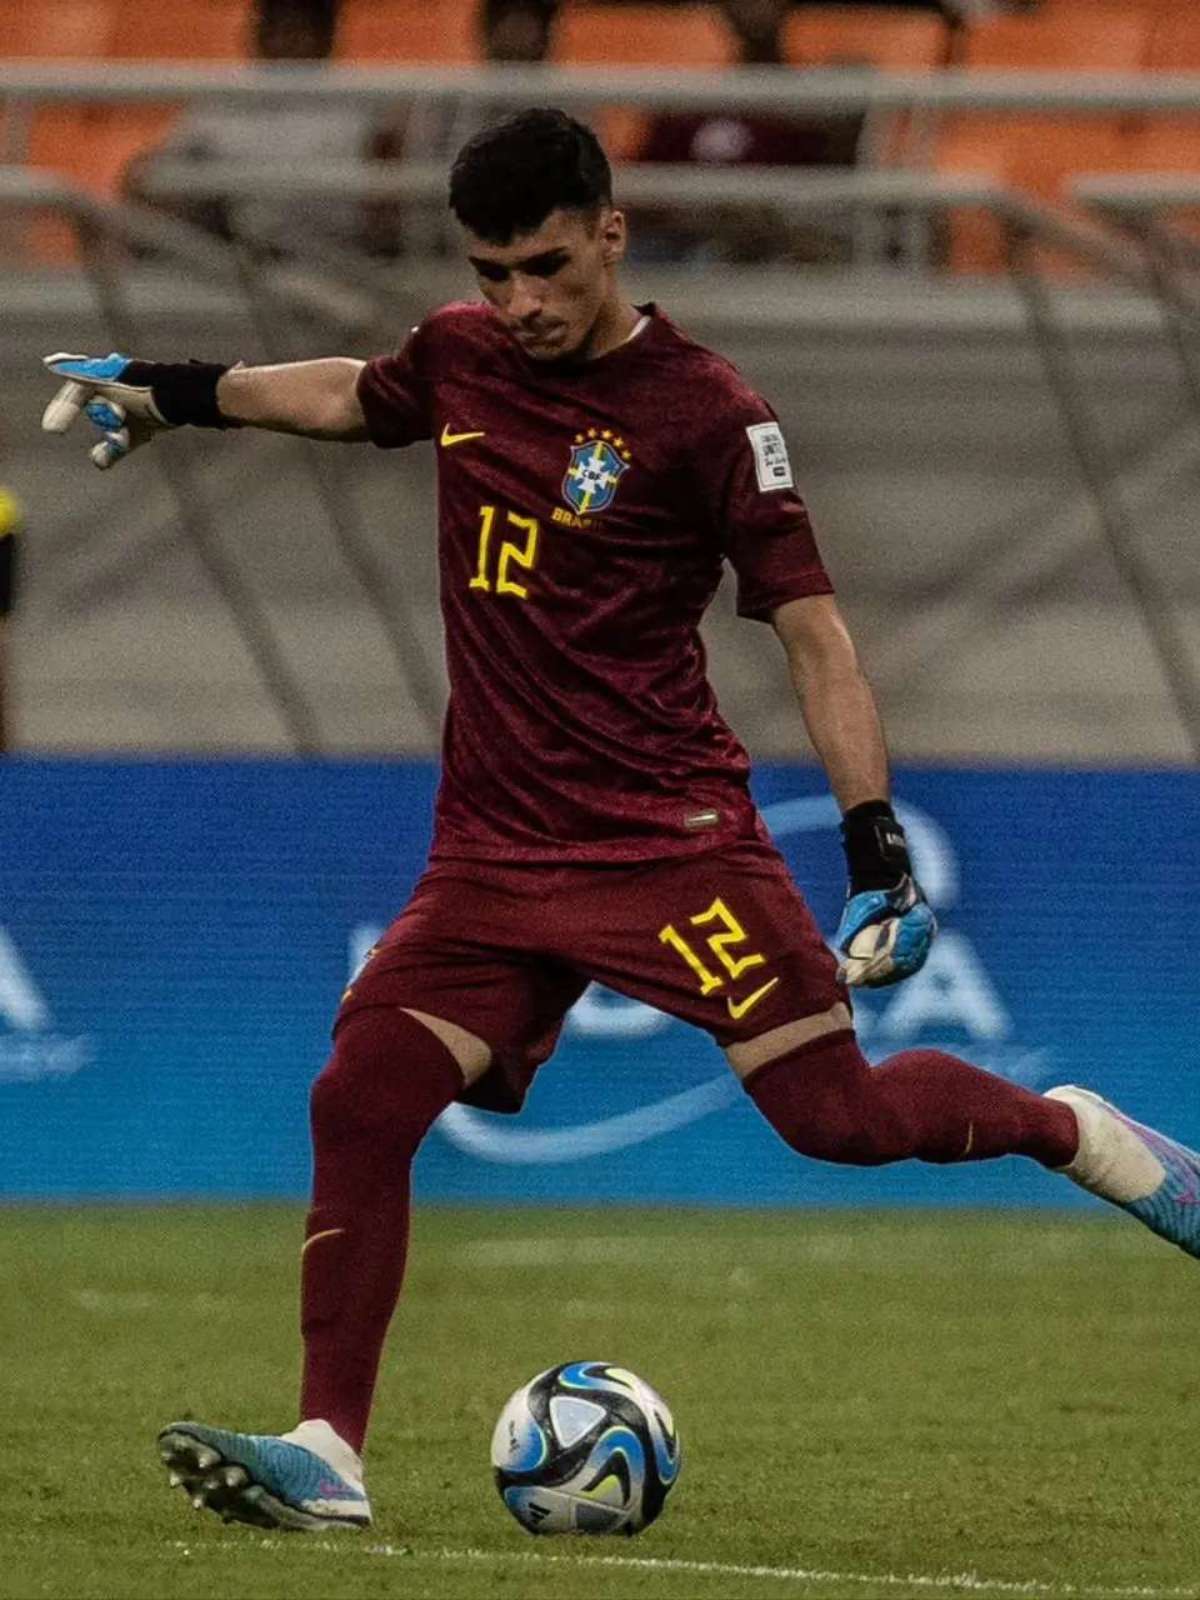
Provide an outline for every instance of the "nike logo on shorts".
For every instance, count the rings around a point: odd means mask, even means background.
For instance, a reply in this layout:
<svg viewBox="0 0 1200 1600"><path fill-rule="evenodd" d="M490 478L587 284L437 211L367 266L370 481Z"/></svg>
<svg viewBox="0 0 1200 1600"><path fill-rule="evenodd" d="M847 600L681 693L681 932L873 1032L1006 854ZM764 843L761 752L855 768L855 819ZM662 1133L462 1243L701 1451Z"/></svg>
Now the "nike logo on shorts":
<svg viewBox="0 0 1200 1600"><path fill-rule="evenodd" d="M735 1002L732 998L727 998L726 1003L728 1012L732 1020L739 1020L744 1016L781 981L777 976L753 992L743 1000Z"/></svg>

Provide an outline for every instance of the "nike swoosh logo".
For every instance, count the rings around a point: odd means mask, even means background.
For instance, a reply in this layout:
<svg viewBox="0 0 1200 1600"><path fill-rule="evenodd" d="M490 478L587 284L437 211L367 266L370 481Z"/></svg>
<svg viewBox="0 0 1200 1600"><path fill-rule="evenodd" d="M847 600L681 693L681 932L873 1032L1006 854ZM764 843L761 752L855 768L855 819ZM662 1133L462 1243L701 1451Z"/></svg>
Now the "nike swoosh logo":
<svg viewBox="0 0 1200 1600"><path fill-rule="evenodd" d="M780 980L777 976L738 1003L731 998L726 999L727 1010L732 1020L739 1020L766 995L777 985Z"/></svg>
<svg viewBox="0 0 1200 1600"><path fill-rule="evenodd" d="M452 433L448 426L444 424L440 438L440 443L443 448L449 448L461 443L471 440L485 437L485 433L481 431L469 431L457 433Z"/></svg>
<svg viewBox="0 0 1200 1600"><path fill-rule="evenodd" d="M321 1230L308 1237L304 1242L301 1248L301 1256L316 1242L325 1238L343 1234L346 1230L342 1227Z"/></svg>

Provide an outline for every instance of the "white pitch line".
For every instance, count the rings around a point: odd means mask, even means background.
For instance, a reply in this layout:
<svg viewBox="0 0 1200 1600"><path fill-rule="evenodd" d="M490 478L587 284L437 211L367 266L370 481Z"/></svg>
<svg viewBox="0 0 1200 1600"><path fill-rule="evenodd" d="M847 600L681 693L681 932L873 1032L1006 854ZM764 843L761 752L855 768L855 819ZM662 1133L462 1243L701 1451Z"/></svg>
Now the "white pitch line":
<svg viewBox="0 0 1200 1600"><path fill-rule="evenodd" d="M873 1589L905 1587L938 1590L959 1590L982 1594L1008 1594L1096 1600L1196 1600L1195 1589L1171 1588L1162 1589L1142 1586L1098 1587L1046 1583L1039 1580L1009 1580L980 1578L977 1574L873 1574L787 1567L695 1561L686 1559L612 1556L585 1558L529 1552L492 1552L476 1549L443 1549L437 1552L402 1551L388 1545L371 1547L373 1553L411 1556L425 1554L447 1561L483 1562L512 1561L528 1564L548 1563L579 1569L598 1567L685 1573L703 1575L862 1585Z"/></svg>
<svg viewBox="0 0 1200 1600"><path fill-rule="evenodd" d="M595 1567L810 1583L858 1585L874 1591L905 1587L936 1591L958 1591L967 1593L1045 1597L1049 1600L1197 1600L1196 1588L1059 1584L1036 1580L985 1579L975 1573L909 1574L851 1572L821 1569L697 1561L686 1559L618 1556L578 1557L539 1552L491 1551L475 1548L428 1550L384 1543L363 1546L363 1554L415 1561L438 1561L476 1564L505 1562L529 1565L556 1565L581 1571ZM343 1537L335 1541L306 1538L304 1548L335 1552L343 1557L353 1552L353 1543ZM297 1550L296 1542L267 1536L258 1541L261 1545ZM175 1540L174 1545L190 1555L192 1546Z"/></svg>

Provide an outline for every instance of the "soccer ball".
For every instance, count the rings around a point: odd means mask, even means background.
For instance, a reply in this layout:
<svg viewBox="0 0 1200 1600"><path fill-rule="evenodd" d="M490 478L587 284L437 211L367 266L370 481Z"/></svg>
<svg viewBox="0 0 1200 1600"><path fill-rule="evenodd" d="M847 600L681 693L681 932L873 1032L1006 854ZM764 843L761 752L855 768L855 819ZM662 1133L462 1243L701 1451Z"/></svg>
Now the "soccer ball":
<svg viewBox="0 0 1200 1600"><path fill-rule="evenodd" d="M539 1374L512 1396L501 1413L492 1437L491 1458L497 1487L508 1510L530 1533L636 1533L657 1518L680 1471L681 1445L669 1410L657 1392L632 1372L603 1361L575 1361L557 1366Z"/></svg>

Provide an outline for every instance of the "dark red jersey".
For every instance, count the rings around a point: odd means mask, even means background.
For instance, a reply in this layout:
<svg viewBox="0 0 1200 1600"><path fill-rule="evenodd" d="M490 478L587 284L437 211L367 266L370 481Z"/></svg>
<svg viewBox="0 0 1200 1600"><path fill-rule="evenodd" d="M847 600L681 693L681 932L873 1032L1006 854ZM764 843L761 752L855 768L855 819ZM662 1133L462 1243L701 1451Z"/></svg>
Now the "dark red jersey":
<svg viewBox="0 0 1200 1600"><path fill-rule="evenodd" d="M358 388L371 440L385 448L433 438L438 456L440 577L450 688L433 851L436 858L629 862L709 849L754 830L746 753L717 711L698 628L728 558L737 573L740 614L764 619L788 599L831 592L774 414L728 362L690 340L652 306L641 333L602 357L576 366L540 365L524 354L486 304L446 306L417 327L401 352L367 363Z"/></svg>

